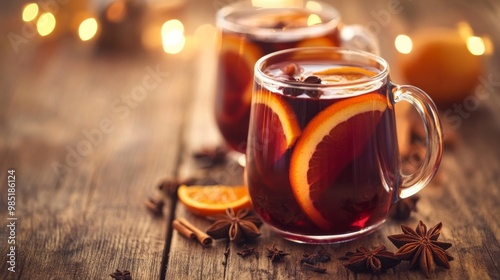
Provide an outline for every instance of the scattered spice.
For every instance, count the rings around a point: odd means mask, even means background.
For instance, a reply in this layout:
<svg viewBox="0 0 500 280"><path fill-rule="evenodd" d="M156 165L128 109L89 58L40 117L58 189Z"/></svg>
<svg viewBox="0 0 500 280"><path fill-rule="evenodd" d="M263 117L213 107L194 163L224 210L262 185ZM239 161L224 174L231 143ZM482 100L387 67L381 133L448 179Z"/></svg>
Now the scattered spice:
<svg viewBox="0 0 500 280"><path fill-rule="evenodd" d="M381 245L375 248L370 251L364 247L360 247L356 249L356 252L348 252L343 256L338 259L347 261L344 266L354 272L359 273L371 273L378 274L388 269L397 266L401 262L393 253L386 250L386 247Z"/></svg>
<svg viewBox="0 0 500 280"><path fill-rule="evenodd" d="M305 253L303 254L303 258L300 260L301 264L305 264L305 263L313 265L315 265L319 262L323 263L327 262L331 260L331 258L330 254L323 249L314 254Z"/></svg>
<svg viewBox="0 0 500 280"><path fill-rule="evenodd" d="M285 251L280 250L273 244L272 248L267 248L268 253L267 256L271 261L272 262L280 261L286 256L290 254L288 253L283 252Z"/></svg>
<svg viewBox="0 0 500 280"><path fill-rule="evenodd" d="M283 89L283 94L287 95L296 96L294 97L304 94L308 95L310 97L314 98L318 98L322 95L322 91L320 90L316 90L310 89L312 90L306 90L294 87L287 87ZM298 83L311 84L321 84L321 81L322 82L320 78L316 76L307 76L302 82L298 81Z"/></svg>
<svg viewBox="0 0 500 280"><path fill-rule="evenodd" d="M127 270L121 271L117 269L116 270L116 271L110 274L110 277L114 279L121 280L132 280L132 278L131 273Z"/></svg>
<svg viewBox="0 0 500 280"><path fill-rule="evenodd" d="M184 218L180 218L175 220L172 222L172 227L180 233L180 234L189 239L195 239L201 244L204 246L208 246L212 244L213 240L212 238L202 231L190 223L185 219Z"/></svg>
<svg viewBox="0 0 500 280"><path fill-rule="evenodd" d="M145 202L145 205L148 210L156 216L160 216L164 214L163 213L164 201L160 199L156 199L151 197L148 197Z"/></svg>
<svg viewBox="0 0 500 280"><path fill-rule="evenodd" d="M248 247L245 243L245 245L243 245L243 249L236 254L240 255L243 258L245 258L249 256L253 255L257 258L259 257L259 253L255 250L257 248L251 247L253 248Z"/></svg>
<svg viewBox="0 0 500 280"><path fill-rule="evenodd" d="M399 220L403 220L408 219L412 212L418 212L417 207L417 205L416 205L420 198L417 194L413 196L409 197L398 201L394 204L391 207L389 211L389 215L392 219Z"/></svg>
<svg viewBox="0 0 500 280"><path fill-rule="evenodd" d="M158 185L158 189L163 193L168 196L172 197L176 195L177 193L177 189L182 185L191 185L195 183L197 179L191 177L182 179L169 177L165 177L167 178L162 179Z"/></svg>
<svg viewBox="0 0 500 280"><path fill-rule="evenodd" d="M208 235L209 235L215 239L228 238L232 241L240 242L246 240L250 240L260 236L259 227L263 224L258 217L251 213L249 209L242 209L235 213L234 209L228 208L226 211L226 215L221 215L210 217L214 222L206 231Z"/></svg>
<svg viewBox="0 0 500 280"><path fill-rule="evenodd" d="M442 223L440 222L429 230L423 222L420 221L415 230L414 230L407 226L401 224L401 228L404 234L391 235L387 237L398 249L394 255L401 260L405 260L410 261L410 268L419 267L428 279L430 277L430 273L434 271L435 265L448 269L450 268L449 261L454 259L445 250L451 247L451 243L442 242L436 241L439 237L442 227Z"/></svg>
<svg viewBox="0 0 500 280"><path fill-rule="evenodd" d="M325 268L323 268L318 265L314 265L307 263L303 263L302 266L302 268L319 273L325 273L327 269Z"/></svg>
<svg viewBox="0 0 500 280"><path fill-rule="evenodd" d="M193 156L197 161L201 167L205 168L209 168L214 166L219 165L225 162L228 151L225 147L219 146L213 147L205 147L193 153Z"/></svg>

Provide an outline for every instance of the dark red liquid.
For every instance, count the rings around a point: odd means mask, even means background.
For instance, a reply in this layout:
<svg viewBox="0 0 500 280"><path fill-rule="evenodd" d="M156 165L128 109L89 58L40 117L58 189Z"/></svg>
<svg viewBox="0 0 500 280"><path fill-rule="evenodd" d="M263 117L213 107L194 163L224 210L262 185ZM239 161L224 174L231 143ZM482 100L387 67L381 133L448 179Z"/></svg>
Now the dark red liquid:
<svg viewBox="0 0 500 280"><path fill-rule="evenodd" d="M284 35L277 32L276 36L280 36L280 41L275 41L276 37L270 38L258 38L247 35L224 31L222 33L221 45L219 54L218 69L219 76L217 83L216 104L215 109L216 117L216 121L221 132L228 145L233 149L243 153L246 151L246 144L250 113L250 105L253 76L253 68L256 61L263 55L280 50L302 46L339 46L339 41L338 30L336 28L319 37L307 37L308 35L304 33L304 38L300 40L283 40Z"/></svg>
<svg viewBox="0 0 500 280"><path fill-rule="evenodd" d="M283 153L278 152L283 148L281 126L270 107L254 103L247 155L247 180L254 208L264 221L279 230L301 235L314 236L340 235L356 232L384 221L394 195L394 190L399 184L399 162L393 109L389 106L375 117L372 112L361 114L336 127L335 133L344 140L344 146L330 156L323 157L315 163L317 167L313 170L308 170L307 176L316 176L315 173L325 174L315 184L316 191L310 195L313 205L327 222L328 226L319 225L304 210L293 191L290 180L290 167L292 155L295 151L296 145L291 146ZM295 115L302 131L317 114L335 103L351 97L330 99L324 98L293 97L279 93L271 93L288 105ZM335 136L321 144L325 151L329 151L328 145L338 145ZM386 85L374 92L385 97ZM271 94L268 90L256 84L256 91ZM266 143L262 143L262 135L270 135L274 132L275 136L267 138Z"/></svg>

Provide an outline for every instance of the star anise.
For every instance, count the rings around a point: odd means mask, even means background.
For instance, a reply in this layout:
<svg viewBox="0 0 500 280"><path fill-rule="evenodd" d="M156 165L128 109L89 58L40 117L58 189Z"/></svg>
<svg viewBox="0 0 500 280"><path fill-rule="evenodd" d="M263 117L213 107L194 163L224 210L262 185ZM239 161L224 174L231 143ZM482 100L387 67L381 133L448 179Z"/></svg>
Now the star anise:
<svg viewBox="0 0 500 280"><path fill-rule="evenodd" d="M314 254L311 254L307 253L303 254L303 258L300 260L301 264L307 263L308 264L315 265L319 262L325 263L331 260L331 257L329 253L324 250L321 250Z"/></svg>
<svg viewBox="0 0 500 280"><path fill-rule="evenodd" d="M404 234L391 235L387 238L399 249L395 254L395 256L402 260L406 260L410 261L410 268L419 267L426 277L429 277L431 272L434 270L435 265L448 269L450 268L449 261L454 259L445 250L451 247L452 243L441 242L437 241L442 228L442 224L441 222L428 230L425 224L421 220L415 230L414 230L407 226L403 225L401 227Z"/></svg>
<svg viewBox="0 0 500 280"><path fill-rule="evenodd" d="M285 253L284 251L280 250L273 244L272 248L266 248L268 252L267 257L273 262L279 261L283 259L284 256L289 255L289 253Z"/></svg>
<svg viewBox="0 0 500 280"><path fill-rule="evenodd" d="M117 280L132 280L131 273L127 270L121 271L117 269L114 273L110 274L110 277Z"/></svg>
<svg viewBox="0 0 500 280"><path fill-rule="evenodd" d="M356 252L348 252L343 256L338 259L348 261L343 265L347 268L357 273L362 272L369 272L373 273L378 274L390 268L397 266L401 261L391 252L387 251L385 246L382 245L375 248L370 251L364 247L360 247L356 249Z"/></svg>
<svg viewBox="0 0 500 280"><path fill-rule="evenodd" d="M216 221L206 230L206 233L215 239L228 238L232 241L240 242L244 240L250 240L260 236L259 228L262 224L259 218L251 213L248 209L239 210L236 214L233 209L229 208L226 211L226 215L219 215L210 218Z"/></svg>
<svg viewBox="0 0 500 280"><path fill-rule="evenodd" d="M399 220L403 220L408 219L412 212L417 212L417 207L416 205L420 198L418 195L415 195L410 197L400 200L391 206L391 207L389 211L389 215L392 219Z"/></svg>
<svg viewBox="0 0 500 280"><path fill-rule="evenodd" d="M256 248L252 247L248 247L245 243L245 245L243 245L243 249L236 253L239 255L243 258L245 258L251 255L254 255L257 259L259 256L259 252L256 251Z"/></svg>

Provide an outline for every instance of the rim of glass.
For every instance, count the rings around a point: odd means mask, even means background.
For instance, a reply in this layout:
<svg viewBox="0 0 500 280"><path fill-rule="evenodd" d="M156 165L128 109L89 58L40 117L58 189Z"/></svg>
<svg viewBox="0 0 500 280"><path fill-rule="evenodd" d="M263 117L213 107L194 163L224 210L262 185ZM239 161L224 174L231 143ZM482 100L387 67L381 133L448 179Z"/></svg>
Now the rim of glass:
<svg viewBox="0 0 500 280"><path fill-rule="evenodd" d="M344 89L355 88L375 83L380 82L387 78L389 71L389 67L386 60L374 54L364 51L351 49L340 47L302 47L283 50L268 54L262 57L255 63L254 70L255 79L264 83L279 87L291 87L308 90L315 89ZM330 54L335 53L342 55L342 58L347 55L355 56L360 58L364 58L376 63L380 67L375 67L381 71L374 76L369 78L331 84L308 84L291 81L285 81L268 75L263 72L263 69L269 65L265 65L269 59L280 56L284 56L285 59L276 61L273 64L290 61L290 57L286 55L294 53L328 53ZM340 59L341 62L349 63L351 61ZM369 65L366 63L367 66L372 66L374 65Z"/></svg>
<svg viewBox="0 0 500 280"><path fill-rule="evenodd" d="M318 36L319 34L323 34L339 26L341 20L340 13L332 6L323 2L317 1L313 1L320 5L322 14L326 15L329 20L325 22L316 25L279 30L273 28L265 27L247 26L228 19L228 16L236 12L243 11L247 12L253 10L257 11L262 10L293 9L300 10L305 9L314 13L319 12L313 9L309 9L304 5L301 7L296 6L284 7L274 7L266 8L254 6L251 1L239 1L225 6L216 12L216 25L224 30L226 30L237 33L273 38L278 40L277 33L282 34L301 36Z"/></svg>

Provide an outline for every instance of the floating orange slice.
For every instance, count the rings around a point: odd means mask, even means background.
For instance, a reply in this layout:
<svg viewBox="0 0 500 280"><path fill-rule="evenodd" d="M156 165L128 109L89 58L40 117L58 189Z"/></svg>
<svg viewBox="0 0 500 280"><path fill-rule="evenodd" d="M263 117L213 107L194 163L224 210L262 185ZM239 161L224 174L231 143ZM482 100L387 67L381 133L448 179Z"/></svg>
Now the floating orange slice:
<svg viewBox="0 0 500 280"><path fill-rule="evenodd" d="M262 55L258 47L254 45L242 36L238 36L228 33L224 33L221 40L220 57L221 83L225 84L223 88L223 94L218 102L223 107L218 110L219 114L219 121L226 123L234 123L241 119L250 108L253 83L253 68L255 63Z"/></svg>
<svg viewBox="0 0 500 280"><path fill-rule="evenodd" d="M252 102L254 118L251 126L250 141L250 153L249 158L255 161L254 164L265 181L271 186L288 180L288 172L278 165L283 165L286 160L284 156L288 149L294 145L301 133L301 130L294 112L286 102L280 97L265 90L261 90L256 93Z"/></svg>
<svg viewBox="0 0 500 280"><path fill-rule="evenodd" d="M289 178L295 198L308 217L318 226L324 229L331 229L333 225L327 218L328 214L317 201L326 198L329 189L334 188L336 178L345 167L362 153L364 147L374 130L387 106L385 97L377 93L370 93L336 102L328 107L313 118L304 129L300 138L297 142L291 157Z"/></svg>
<svg viewBox="0 0 500 280"><path fill-rule="evenodd" d="M230 208L237 210L250 207L251 205L249 194L246 186L224 186L220 185L202 186L191 186L181 185L178 190L178 198L186 207L190 211L195 214L203 216L210 216L225 213L225 209Z"/></svg>

